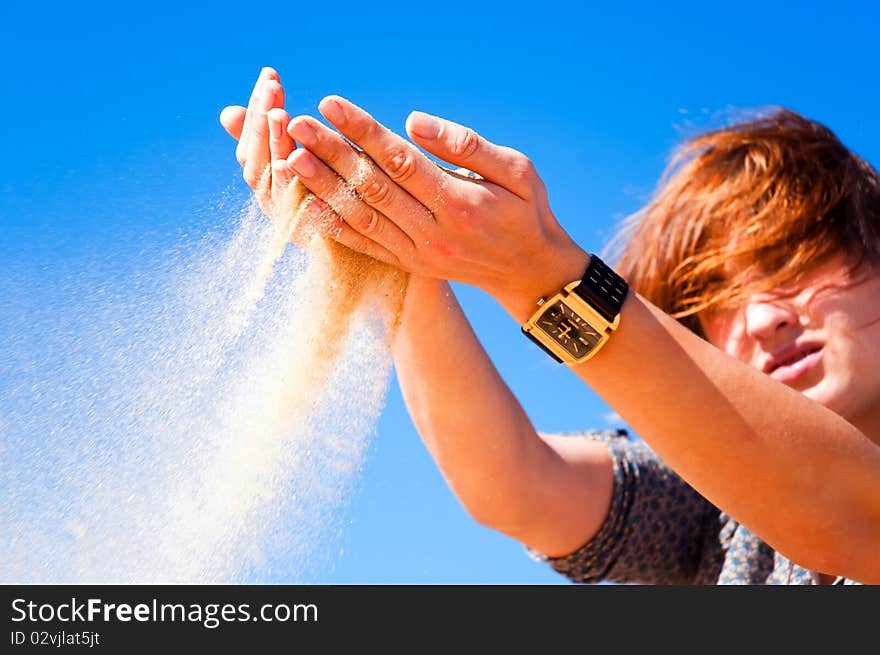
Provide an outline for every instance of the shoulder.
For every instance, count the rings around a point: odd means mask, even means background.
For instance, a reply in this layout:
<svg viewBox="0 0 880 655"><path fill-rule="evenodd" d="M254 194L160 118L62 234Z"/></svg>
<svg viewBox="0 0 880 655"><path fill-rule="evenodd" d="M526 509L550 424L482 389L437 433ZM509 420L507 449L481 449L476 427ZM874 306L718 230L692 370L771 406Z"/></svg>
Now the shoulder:
<svg viewBox="0 0 880 655"><path fill-rule="evenodd" d="M614 488L609 512L601 529L590 541L577 551L561 558L545 558L556 570L577 582L591 582L692 583L697 576L706 532L715 529L718 510L675 473L645 442L623 430L586 430L577 432L555 433L560 437L590 439L606 444L611 454L614 476Z"/></svg>
<svg viewBox="0 0 880 655"><path fill-rule="evenodd" d="M648 468L653 470L665 477L673 476L678 478L677 474L652 450L648 444L625 429L589 429L577 431L559 431L555 432L539 431L540 435L549 437L577 439L587 439L604 444L610 451L614 460L615 478L625 477L625 468L633 469Z"/></svg>

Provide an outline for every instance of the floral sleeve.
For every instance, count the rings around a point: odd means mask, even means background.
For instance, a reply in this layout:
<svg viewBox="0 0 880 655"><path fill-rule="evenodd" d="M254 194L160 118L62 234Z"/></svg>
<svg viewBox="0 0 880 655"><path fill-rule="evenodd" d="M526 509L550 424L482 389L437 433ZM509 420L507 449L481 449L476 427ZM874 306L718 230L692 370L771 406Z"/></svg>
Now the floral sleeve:
<svg viewBox="0 0 880 655"><path fill-rule="evenodd" d="M551 558L527 548L533 558L550 564L556 571L578 583L612 582L650 584L697 584L705 540L717 539L719 511L677 475L642 440L631 440L623 430L568 435L572 438L592 438L605 443L611 451L614 469L614 489L609 513L598 533L579 549L565 556Z"/></svg>

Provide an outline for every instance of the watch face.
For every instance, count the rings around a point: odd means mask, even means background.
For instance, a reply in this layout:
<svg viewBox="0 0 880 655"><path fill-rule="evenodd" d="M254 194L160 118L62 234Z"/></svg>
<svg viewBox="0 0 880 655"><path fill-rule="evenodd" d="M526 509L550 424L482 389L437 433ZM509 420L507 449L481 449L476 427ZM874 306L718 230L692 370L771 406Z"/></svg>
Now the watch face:
<svg viewBox="0 0 880 655"><path fill-rule="evenodd" d="M566 305L559 300L544 312L536 322L537 326L552 338L575 358L581 358L591 351L603 338L593 327Z"/></svg>

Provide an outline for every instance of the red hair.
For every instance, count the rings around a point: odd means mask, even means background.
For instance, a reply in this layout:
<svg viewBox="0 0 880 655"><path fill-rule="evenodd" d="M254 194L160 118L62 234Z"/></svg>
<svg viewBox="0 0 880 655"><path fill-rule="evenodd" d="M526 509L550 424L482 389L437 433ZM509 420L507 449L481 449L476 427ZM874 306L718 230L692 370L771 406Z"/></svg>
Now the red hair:
<svg viewBox="0 0 880 655"><path fill-rule="evenodd" d="M735 303L753 291L766 291L797 282L816 267L842 251L850 257L854 268L865 261L880 265L880 179L873 167L846 148L828 128L788 110L779 110L767 117L737 124L698 136L684 143L676 153L650 203L628 220L612 244L625 243L615 266L637 292L702 336L698 315L713 308Z"/></svg>

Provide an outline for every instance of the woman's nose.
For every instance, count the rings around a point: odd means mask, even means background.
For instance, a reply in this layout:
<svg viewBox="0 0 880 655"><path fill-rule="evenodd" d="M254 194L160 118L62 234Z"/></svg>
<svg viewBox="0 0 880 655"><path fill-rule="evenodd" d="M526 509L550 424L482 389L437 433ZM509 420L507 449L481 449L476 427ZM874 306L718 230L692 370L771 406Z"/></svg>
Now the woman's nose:
<svg viewBox="0 0 880 655"><path fill-rule="evenodd" d="M785 299L775 299L756 297L747 302L745 310L746 331L753 338L764 342L778 339L785 336L791 329L799 325L799 317L794 305Z"/></svg>

